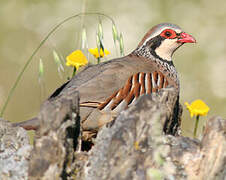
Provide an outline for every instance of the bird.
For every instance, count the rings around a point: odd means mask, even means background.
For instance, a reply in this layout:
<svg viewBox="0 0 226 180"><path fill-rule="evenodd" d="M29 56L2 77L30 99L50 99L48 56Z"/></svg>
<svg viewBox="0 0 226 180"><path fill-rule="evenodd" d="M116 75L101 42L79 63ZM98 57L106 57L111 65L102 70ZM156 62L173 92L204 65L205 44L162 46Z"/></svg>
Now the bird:
<svg viewBox="0 0 226 180"><path fill-rule="evenodd" d="M185 43L195 43L196 41L193 36L185 32L177 25L170 23L162 23L155 26L148 31L135 49L131 53L126 56L104 62L94 65L89 65L53 93L47 100L48 101L59 98L65 93L78 91L80 96L80 113L83 132L91 133L96 132L104 125L110 122L122 111L135 104L141 95L156 93L163 88L171 86L179 93L180 89L179 77L173 62L172 57L175 51ZM37 129L39 125L36 118L27 121L16 123L16 126L20 126L28 130L31 129Z"/></svg>

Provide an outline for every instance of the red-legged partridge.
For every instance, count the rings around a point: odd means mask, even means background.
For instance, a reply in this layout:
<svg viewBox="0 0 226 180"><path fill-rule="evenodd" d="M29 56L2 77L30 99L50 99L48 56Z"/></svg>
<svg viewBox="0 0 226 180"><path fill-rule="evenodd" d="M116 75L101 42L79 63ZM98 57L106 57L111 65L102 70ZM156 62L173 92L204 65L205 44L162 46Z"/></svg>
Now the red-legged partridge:
<svg viewBox="0 0 226 180"><path fill-rule="evenodd" d="M173 53L181 46L185 43L193 43L197 41L190 35L184 32L181 28L176 25L168 23L163 23L153 27L143 38L136 49L128 55L123 57L87 67L75 76L47 100L50 101L55 98L60 98L60 96L66 92L70 92L79 91L80 95L80 112L83 131L93 131L97 130L102 126L113 119L119 112L134 104L139 97L143 94L148 94L157 92L162 88L169 86L173 86L179 93L179 81L176 69L173 63L172 58ZM37 118L17 124L27 129L38 127Z"/></svg>

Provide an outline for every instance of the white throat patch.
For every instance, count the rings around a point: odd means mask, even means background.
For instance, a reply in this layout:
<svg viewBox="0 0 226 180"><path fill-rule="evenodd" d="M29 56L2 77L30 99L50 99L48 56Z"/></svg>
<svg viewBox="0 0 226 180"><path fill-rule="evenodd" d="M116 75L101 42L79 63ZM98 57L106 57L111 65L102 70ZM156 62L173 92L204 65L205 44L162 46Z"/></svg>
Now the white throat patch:
<svg viewBox="0 0 226 180"><path fill-rule="evenodd" d="M176 49L181 45L175 41L177 41L177 39L165 39L158 48L155 49L156 54L163 59L168 61L172 61L172 56L175 50Z"/></svg>

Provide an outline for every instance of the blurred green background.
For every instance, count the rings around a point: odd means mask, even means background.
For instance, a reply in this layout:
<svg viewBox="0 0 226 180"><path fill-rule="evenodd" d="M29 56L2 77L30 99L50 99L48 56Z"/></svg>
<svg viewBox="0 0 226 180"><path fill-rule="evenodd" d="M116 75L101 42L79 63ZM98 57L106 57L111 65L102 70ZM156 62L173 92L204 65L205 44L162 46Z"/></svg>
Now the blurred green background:
<svg viewBox="0 0 226 180"><path fill-rule="evenodd" d="M184 105L184 101L190 102L199 98L208 104L210 108L210 112L207 117L201 117L202 123L209 117L213 115L218 115L226 117L225 109L226 105L226 80L225 76L226 68L226 4L225 0L212 1L213 0L192 0L188 1L182 0L125 0L121 1L91 0L66 0L62 1L48 0L0 0L0 107L2 108L11 87L26 61L31 54L51 28L65 18L84 11L89 12L99 12L110 16L115 20L117 27L123 35L126 54L130 53L136 47L143 36L152 26L162 22L169 22L177 24L185 31L193 35L197 39L197 44L186 44L175 53L174 58L174 63L180 75L181 87L181 98L180 102ZM62 78L58 74L56 65L53 59L52 52L54 49L65 58L70 53L74 50L81 47L80 43L81 31L81 18L77 18L65 24L55 32L34 58L19 84L7 108L3 117L10 121L21 121L36 116L39 111L41 102L45 99L71 75L72 69L65 66L65 72ZM111 59L119 56L116 52L112 38L111 25L109 20L102 18L104 34L104 40L105 48L112 52L106 59ZM89 48L95 47L95 35L97 30L98 20L97 16L84 17L84 24L87 30ZM184 106L183 119L183 134L191 137L195 121L190 119L188 112ZM44 63L44 76L42 86L38 82L38 66L40 57Z"/></svg>

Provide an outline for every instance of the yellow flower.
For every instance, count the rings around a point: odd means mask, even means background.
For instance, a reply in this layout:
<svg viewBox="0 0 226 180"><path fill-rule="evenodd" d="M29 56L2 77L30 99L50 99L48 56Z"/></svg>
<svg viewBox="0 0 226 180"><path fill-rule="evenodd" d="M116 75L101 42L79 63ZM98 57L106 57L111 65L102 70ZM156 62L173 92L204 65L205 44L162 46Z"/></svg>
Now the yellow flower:
<svg viewBox="0 0 226 180"><path fill-rule="evenodd" d="M199 99L194 101L189 105L186 101L185 104L190 113L190 116L193 117L194 115L197 116L203 116L207 115L207 114L210 109L202 100Z"/></svg>
<svg viewBox="0 0 226 180"><path fill-rule="evenodd" d="M135 141L134 146L135 150L140 150L139 142L137 141Z"/></svg>
<svg viewBox="0 0 226 180"><path fill-rule="evenodd" d="M104 57L105 54L105 56L110 54L110 52L106 49L104 49L104 53L102 49L100 49L100 53L98 52L98 48L93 48L95 49L89 49L89 51L95 58L99 58L100 56L100 58Z"/></svg>
<svg viewBox="0 0 226 180"><path fill-rule="evenodd" d="M87 58L85 56L82 52L81 50L76 50L66 57L66 65L69 66L73 66L78 70L80 66L83 66L87 64L88 62Z"/></svg>

